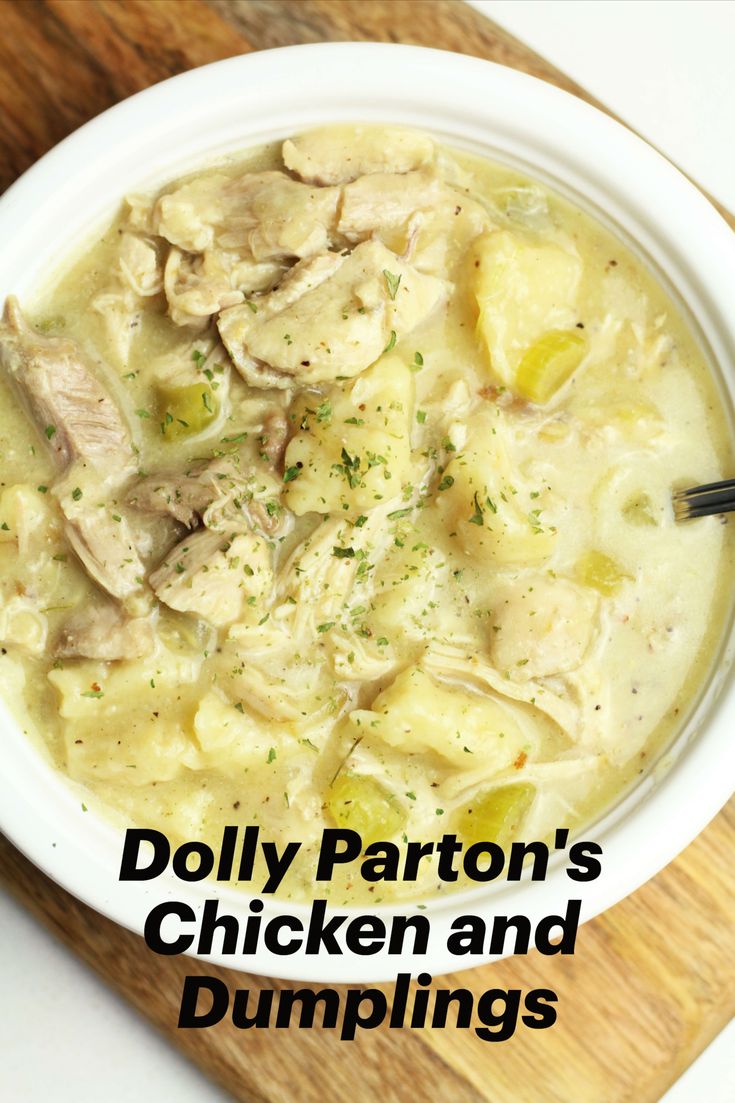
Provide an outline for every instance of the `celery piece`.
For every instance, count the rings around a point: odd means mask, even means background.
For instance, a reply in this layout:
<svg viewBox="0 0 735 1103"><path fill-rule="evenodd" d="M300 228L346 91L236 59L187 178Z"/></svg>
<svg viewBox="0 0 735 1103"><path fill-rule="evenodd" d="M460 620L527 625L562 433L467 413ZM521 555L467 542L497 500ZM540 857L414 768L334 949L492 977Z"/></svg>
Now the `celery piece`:
<svg viewBox="0 0 735 1103"><path fill-rule="evenodd" d="M579 367L585 355L587 344L583 335L578 330L550 330L526 349L516 370L515 387L522 396L537 404L546 404Z"/></svg>
<svg viewBox="0 0 735 1103"><path fill-rule="evenodd" d="M345 773L337 776L329 789L326 802L327 807L338 827L358 831L365 846L377 841L390 839L405 825L406 815L398 800L381 784L372 777Z"/></svg>
<svg viewBox="0 0 735 1103"><path fill-rule="evenodd" d="M200 433L215 420L218 410L218 403L210 385L204 381L180 386L161 386L157 387L158 410L162 433L167 439L174 440Z"/></svg>
<svg viewBox="0 0 735 1103"><path fill-rule="evenodd" d="M631 524L641 527L646 526L656 526L657 520L649 495L643 494L633 496L626 501L622 509L622 514L625 520Z"/></svg>
<svg viewBox="0 0 735 1103"><path fill-rule="evenodd" d="M514 783L497 788L483 794L479 794L458 812L456 819L456 830L467 845L482 842L495 842L503 846L512 841L517 834L522 822L532 803L535 793L534 787L526 783Z"/></svg>
<svg viewBox="0 0 735 1103"><path fill-rule="evenodd" d="M614 560L598 550L592 549L581 557L576 564L575 573L578 580L585 585L589 586L605 596L611 596L618 591L622 583L630 578Z"/></svg>

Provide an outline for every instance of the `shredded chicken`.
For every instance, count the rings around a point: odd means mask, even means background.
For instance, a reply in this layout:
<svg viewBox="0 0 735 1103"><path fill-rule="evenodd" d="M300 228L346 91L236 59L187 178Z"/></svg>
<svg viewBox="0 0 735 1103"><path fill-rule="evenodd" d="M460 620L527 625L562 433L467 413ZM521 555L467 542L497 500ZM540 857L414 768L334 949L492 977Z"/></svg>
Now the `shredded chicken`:
<svg viewBox="0 0 735 1103"><path fill-rule="evenodd" d="M133 484L129 493L128 504L139 510L154 514L170 516L191 529L201 520L220 529L256 528L271 536L283 525L283 511L279 502L282 483L271 474L247 462L237 452L195 465L184 472L171 472L145 476Z"/></svg>
<svg viewBox="0 0 735 1103"><path fill-rule="evenodd" d="M444 281L418 273L379 242L363 242L348 255L327 252L295 266L276 291L260 300L255 313L245 305L222 311L218 324L222 339L240 373L253 386L286 388L296 380L302 384L313 384L356 375L378 359L382 352L421 323L446 297L448 286Z"/></svg>
<svg viewBox="0 0 735 1103"><path fill-rule="evenodd" d="M19 389L39 430L44 433L51 451L62 468L79 459L96 465L102 463L126 474L134 469L133 455L130 434L117 407L98 378L86 362L78 345L69 339L39 335L29 327L15 299L9 297L0 331L0 361Z"/></svg>
<svg viewBox="0 0 735 1103"><path fill-rule="evenodd" d="M328 517L301 543L295 547L279 571L277 589L280 606L275 616L281 628L289 634L294 652L306 648L319 636L319 622L328 623L343 616L354 595L354 590L357 583L362 601L371 591L370 574L362 565L368 558L374 562L380 558L391 538L386 531L386 518L399 502L395 499L385 501L370 512L358 528L339 516ZM335 547L339 549L348 544L353 554L346 556L335 555Z"/></svg>
<svg viewBox="0 0 735 1103"><path fill-rule="evenodd" d="M316 129L283 142L282 153L285 166L306 182L321 185L331 185L348 183L367 173L405 173L428 164L434 157L434 144L428 136L398 127L359 125L345 125Z"/></svg>
<svg viewBox="0 0 735 1103"><path fill-rule="evenodd" d="M171 247L165 266L164 283L171 319L178 325L206 326L210 316L229 306L243 302L244 292L232 286L231 276L217 254L208 253L194 256L186 254L176 247Z"/></svg>
<svg viewBox="0 0 735 1103"><path fill-rule="evenodd" d="M119 270L125 283L139 297L146 298L160 293L163 288L162 273L158 258L158 250L155 243L151 238L126 231L122 233L119 254Z"/></svg>
<svg viewBox="0 0 735 1103"><path fill-rule="evenodd" d="M490 691L513 700L530 704L548 716L574 741L580 740L582 731L581 713L579 707L550 688L530 680L522 683L517 683L507 678L482 657L466 653L462 649L443 644L434 644L427 650L423 664L430 673L448 681L456 681L485 692Z"/></svg>
<svg viewBox="0 0 735 1103"><path fill-rule="evenodd" d="M110 498L113 487L108 483L100 482L94 477L84 480L81 476L86 473L73 468L53 486L53 492L66 519L65 536L91 578L112 596L124 602L143 594L145 571L128 521Z"/></svg>
<svg viewBox="0 0 735 1103"><path fill-rule="evenodd" d="M273 575L270 550L265 540L252 531L229 536L202 528L179 543L150 577L151 586L159 599L170 607L182 612L193 612L217 626L223 626L240 619L247 598L262 599L271 588Z"/></svg>
<svg viewBox="0 0 735 1103"><path fill-rule="evenodd" d="M155 627L152 617L129 617L115 604L86 605L70 616L63 626L55 647L55 654L61 658L81 657L109 661L138 659L151 655L155 641Z"/></svg>
<svg viewBox="0 0 735 1103"><path fill-rule="evenodd" d="M91 577L112 595L125 600L142 592L144 570L126 520L114 507L114 491L133 471L135 467L131 437L119 410L73 341L36 334L27 324L16 301L9 298L0 332L0 362L17 386L64 475L52 489L66 519L66 536Z"/></svg>
<svg viewBox="0 0 735 1103"><path fill-rule="evenodd" d="M235 255L210 249L201 254L186 254L176 247L171 247L165 268L164 284L171 319L177 325L201 328L206 326L211 316L228 307L242 303L248 294L269 290L283 273L283 265L275 261L261 262L240 259Z"/></svg>
<svg viewBox="0 0 735 1103"><path fill-rule="evenodd" d="M271 628L272 616L266 625L253 627L236 624L229 629L229 637L223 644L221 654L227 673L227 688L246 704L247 709L271 722L303 725L313 723L339 712L347 697L344 687L336 685L326 662L312 652L307 662L300 652L294 653L292 642L289 637Z"/></svg>

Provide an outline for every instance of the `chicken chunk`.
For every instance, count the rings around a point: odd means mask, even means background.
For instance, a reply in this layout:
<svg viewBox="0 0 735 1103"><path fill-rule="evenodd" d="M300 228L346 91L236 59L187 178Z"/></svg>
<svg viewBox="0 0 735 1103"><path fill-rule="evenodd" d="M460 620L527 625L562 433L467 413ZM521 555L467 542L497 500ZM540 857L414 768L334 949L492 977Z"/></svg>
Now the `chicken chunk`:
<svg viewBox="0 0 735 1103"><path fill-rule="evenodd" d="M136 547L129 523L113 504L106 504L112 489L90 478L86 481L80 476L84 473L73 467L68 474L54 486L53 491L66 520L65 531L66 538L90 577L112 596L124 602L134 599L143 592L145 570ZM85 486L73 485L81 481Z"/></svg>
<svg viewBox="0 0 735 1103"><path fill-rule="evenodd" d="M429 274L447 276L465 256L468 248L475 239L492 229L492 220L483 206L464 192L449 186L428 170L403 175L377 174L360 178L344 188L338 231L349 243L376 237L397 252L418 271Z"/></svg>
<svg viewBox="0 0 735 1103"><path fill-rule="evenodd" d="M126 231L121 234L119 253L118 268L124 283L138 296L144 298L159 294L163 287L162 276L156 244L148 237Z"/></svg>
<svg viewBox="0 0 735 1103"><path fill-rule="evenodd" d="M279 409L268 414L264 420L262 438L262 454L274 469L282 467L289 434L289 423L285 413Z"/></svg>
<svg viewBox="0 0 735 1103"><path fill-rule="evenodd" d="M165 267L164 284L171 319L176 325L204 328L211 316L228 307L242 303L247 295L255 291L264 291L272 287L284 270L281 264L271 261L259 263L251 260L240 260L237 256L213 249L194 255L185 253L176 247L171 247Z"/></svg>
<svg viewBox="0 0 735 1103"><path fill-rule="evenodd" d="M467 251L475 240L493 229L493 222L488 212L479 202L452 188L445 188L441 202L431 209L420 209L413 214L406 225L406 246L404 256L416 269L422 272L447 275L466 263Z"/></svg>
<svg viewBox="0 0 735 1103"><path fill-rule="evenodd" d="M368 173L407 173L431 162L434 157L434 145L429 137L406 128L363 125L340 125L316 129L284 142L281 152L285 165L307 183L323 185L346 184Z"/></svg>
<svg viewBox="0 0 735 1103"><path fill-rule="evenodd" d="M81 350L70 340L40 336L27 325L15 300L8 300L0 333L0 361L16 384L38 428L42 431L63 475L52 489L66 520L65 535L92 579L114 596L125 601L142 593L144 570L127 522L114 505L114 490L135 470L131 437L120 412L95 374L86 364Z"/></svg>
<svg viewBox="0 0 735 1103"><path fill-rule="evenodd" d="M107 343L107 351L116 368L122 372L126 369L134 337L140 326L144 300L160 293L163 289L163 272L157 245L150 237L124 229L120 238L116 264L109 285L93 298L91 307L103 319Z"/></svg>
<svg viewBox="0 0 735 1103"><path fill-rule="evenodd" d="M196 527L201 515L216 497L216 468L213 463L195 466L185 473L171 472L144 476L131 485L127 501L131 507L153 515L169 516L189 528Z"/></svg>
<svg viewBox="0 0 735 1103"><path fill-rule="evenodd" d="M218 627L230 624L241 618L246 601L254 605L268 594L272 586L273 576L271 553L266 541L251 531L229 537L203 528L185 539L171 551L164 561L150 577L150 582L157 597L165 604L178 611L194 613Z"/></svg>
<svg viewBox="0 0 735 1103"><path fill-rule="evenodd" d="M335 188L318 189L293 180L280 170L230 176L209 173L160 198L155 206L153 220L156 232L172 244L189 253L202 253L214 247L260 262L278 259L311 257L327 248L336 222L340 191Z"/></svg>
<svg viewBox="0 0 735 1103"><path fill-rule="evenodd" d="M191 529L201 520L220 527L253 527L273 536L282 523L282 510L278 502L283 483L271 474L248 463L237 453L195 465L185 472L161 473L140 478L131 488L128 503L136 509L159 515L168 515Z"/></svg>
<svg viewBox="0 0 735 1103"><path fill-rule="evenodd" d="M277 290L259 301L256 314L246 305L223 310L218 323L221 337L241 375L253 386L286 388L296 382L308 385L356 375L378 359L383 351L422 322L444 299L448 285L440 279L418 273L379 242L371 241L360 244L348 255L328 252L294 266Z"/></svg>
<svg viewBox="0 0 735 1103"><path fill-rule="evenodd" d="M509 672L514 679L523 680L570 672L580 665L594 636L598 601L593 591L560 579L551 579L540 576L523 586L517 585L497 608L491 650L492 661L499 671Z"/></svg>
<svg viewBox="0 0 735 1103"><path fill-rule="evenodd" d="M146 195L138 193L131 193L125 197L123 205L124 210L122 228L129 231L146 234L154 234L153 221L153 204L150 198Z"/></svg>
<svg viewBox="0 0 735 1103"><path fill-rule="evenodd" d="M58 658L72 658L81 657L106 661L129 660L145 657L153 651L155 637L154 625L151 617L127 617L118 606L111 604L86 606L72 615L63 626L55 650Z"/></svg>
<svg viewBox="0 0 735 1103"><path fill-rule="evenodd" d="M343 189L343 198L337 230L351 242L362 240L375 231L383 231L403 225L418 211L429 211L435 208L445 199L449 190L443 182L429 171L422 171L398 175L387 173L378 173L358 178Z"/></svg>
<svg viewBox="0 0 735 1103"><path fill-rule="evenodd" d="M93 371L86 363L80 348L71 339L42 336L28 326L16 301L9 298L0 330L0 361L20 391L39 430L45 434L49 447L62 469L77 459L120 473L128 473L135 468L130 433L117 407Z"/></svg>

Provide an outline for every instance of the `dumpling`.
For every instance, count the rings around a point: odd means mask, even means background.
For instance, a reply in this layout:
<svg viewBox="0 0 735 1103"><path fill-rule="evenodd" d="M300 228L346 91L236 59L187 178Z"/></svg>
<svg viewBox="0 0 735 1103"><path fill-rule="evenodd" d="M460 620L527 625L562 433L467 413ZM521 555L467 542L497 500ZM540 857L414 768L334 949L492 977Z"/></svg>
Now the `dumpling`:
<svg viewBox="0 0 735 1103"><path fill-rule="evenodd" d="M282 153L285 166L310 184L331 185L348 183L365 174L382 173L404 174L422 167L431 162L435 156L434 144L427 135L406 128L363 125L339 125L315 129L283 142Z"/></svg>
<svg viewBox="0 0 735 1103"><path fill-rule="evenodd" d="M532 575L522 585L519 581L496 606L490 651L493 664L502 672L508 672L514 680L524 680L569 672L581 664L593 638L596 628L598 598L595 591L562 579L553 579L540 575Z"/></svg>
<svg viewBox="0 0 735 1103"><path fill-rule="evenodd" d="M502 383L514 387L516 379L516 370L525 352L545 334L575 327L578 320L576 309L582 274L582 263L577 256L553 243L538 245L508 231L501 231L484 236L477 244L475 294L479 310L478 331L489 352L493 371Z"/></svg>
<svg viewBox="0 0 735 1103"><path fill-rule="evenodd" d="M433 752L455 767L469 769L485 766L491 775L510 766L527 744L527 737L513 713L513 706L492 695L476 693L436 680L417 665L402 671L390 686L378 695L370 710L355 710L348 716L357 733L378 737L386 743L407 753Z"/></svg>
<svg viewBox="0 0 735 1103"><path fill-rule="evenodd" d="M218 322L221 338L240 373L252 386L286 388L294 384L309 385L355 376L375 362L381 354L424 321L445 298L448 288L445 281L418 272L376 240L363 242L349 254L325 252L295 265L274 292L251 303L223 310Z"/></svg>
<svg viewBox="0 0 735 1103"><path fill-rule="evenodd" d="M297 431L286 448L285 461L287 476L285 496L288 507L298 515L310 512L327 513L338 510L352 516L400 494L403 486L410 481L412 469L410 439L414 400L413 375L397 357L384 356L348 387L335 386L318 396L305 392L294 405L290 414Z"/></svg>
<svg viewBox="0 0 735 1103"><path fill-rule="evenodd" d="M468 438L461 450L451 449L437 492L436 506L442 517L450 539L455 540L465 553L482 562L519 565L537 563L549 558L554 550L556 534L554 527L546 522L520 477L513 469L505 441L506 429L501 410L496 409L470 417Z"/></svg>

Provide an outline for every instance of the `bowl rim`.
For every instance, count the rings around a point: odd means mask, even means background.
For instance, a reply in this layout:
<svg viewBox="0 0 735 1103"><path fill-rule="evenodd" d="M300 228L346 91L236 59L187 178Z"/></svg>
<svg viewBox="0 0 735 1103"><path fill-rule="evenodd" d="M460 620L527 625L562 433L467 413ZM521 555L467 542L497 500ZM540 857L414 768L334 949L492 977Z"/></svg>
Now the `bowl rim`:
<svg viewBox="0 0 735 1103"><path fill-rule="evenodd" d="M735 319L727 290L735 285L735 236L707 199L668 161L620 123L576 97L526 74L480 59L423 47L358 42L309 44L240 55L186 72L141 91L88 122L41 158L0 197L0 299L11 289L30 292L51 260L109 215L132 185L144 189L213 158L328 121L378 121L416 126L451 144L484 150L488 157L518 165L610 217L666 275L688 306L721 368L731 400L735 392ZM255 958L203 955L208 961L248 972L309 982L370 982L395 979L396 971L440 974L495 959L490 954L457 959L445 948L451 920L468 909L489 919L500 904L528 915L532 922L561 910L570 896L581 900L583 922L620 901L665 866L706 826L735 790L735 742L729 736L729 720L735 712L732 673L732 636L723 645L715 678L659 776L649 775L596 826L604 851L603 876L587 885L567 883L559 862L546 881L527 886L480 887L427 902L433 930L428 954L394 959L383 953L371 957L259 953ZM118 882L119 833L108 821L80 809L81 790L48 764L0 704L0 721L5 759L0 787L0 829L42 870L84 902L138 934L152 905L167 900L188 900L199 914L206 896L218 895L223 909L246 920L250 894L206 882L186 885L170 876L136 886ZM308 914L308 907L266 897L264 917ZM386 908L335 909L341 914L403 914L416 912L415 902ZM119 189L90 197L91 186L114 188Z"/></svg>

